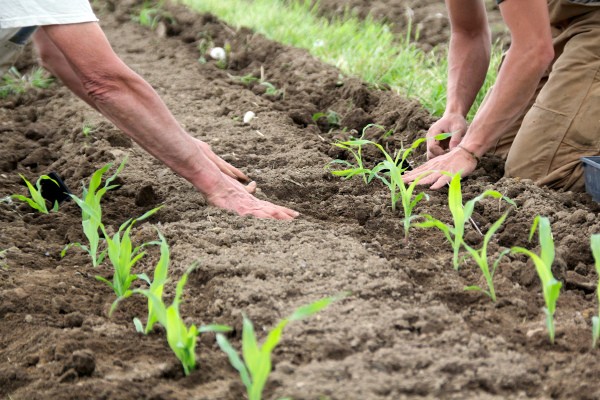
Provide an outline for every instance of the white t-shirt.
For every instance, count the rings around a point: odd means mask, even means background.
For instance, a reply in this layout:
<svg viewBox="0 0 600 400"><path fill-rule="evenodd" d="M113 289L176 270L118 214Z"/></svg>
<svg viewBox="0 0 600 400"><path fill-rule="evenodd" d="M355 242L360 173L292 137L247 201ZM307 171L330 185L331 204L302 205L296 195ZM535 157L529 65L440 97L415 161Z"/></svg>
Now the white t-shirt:
<svg viewBox="0 0 600 400"><path fill-rule="evenodd" d="M34 26L77 23L98 21L88 1L89 0L0 0L0 29Z"/></svg>

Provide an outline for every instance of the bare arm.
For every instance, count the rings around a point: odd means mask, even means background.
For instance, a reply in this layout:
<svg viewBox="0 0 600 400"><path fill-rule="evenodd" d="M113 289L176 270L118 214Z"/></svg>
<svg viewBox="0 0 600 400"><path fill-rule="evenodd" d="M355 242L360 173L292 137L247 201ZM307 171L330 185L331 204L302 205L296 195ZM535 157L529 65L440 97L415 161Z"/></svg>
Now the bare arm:
<svg viewBox="0 0 600 400"><path fill-rule="evenodd" d="M448 77L446 109L442 118L429 129L429 137L446 132L454 132L453 136L448 143L428 142L428 155L430 159L443 154L447 148L453 149L460 141L466 130L466 116L472 105L485 79L490 59L490 34L484 5L482 1L476 0L461 1L457 0L446 0L451 26L451 33L448 60Z"/></svg>
<svg viewBox="0 0 600 400"><path fill-rule="evenodd" d="M478 112L459 146L444 155L433 159L406 175L406 181L412 181L420 174L426 171L447 171L452 173L461 172L463 176L470 174L476 168L476 159L469 152L481 157L494 144L524 111L542 76L554 57L548 12L546 0L532 0L526 1L506 0L500 6L503 17L511 32L512 43L499 74L495 85L486 102ZM448 177L438 173L434 173L420 181L421 185L431 184L433 189L441 188L449 181Z"/></svg>
<svg viewBox="0 0 600 400"><path fill-rule="evenodd" d="M206 144L192 137L180 126L151 86L122 62L113 51L98 23L77 24L44 26L40 29L62 54L71 70L57 65L51 68L72 90L93 106L147 151L194 185L212 205L232 210L242 215L251 215L268 218L289 219L298 215L294 211L255 199L234 177L245 178L244 174L215 155Z"/></svg>
<svg viewBox="0 0 600 400"><path fill-rule="evenodd" d="M497 140L523 113L535 91L544 73L552 61L554 55L547 4L546 0L532 0L526 1L508 0L500 4L503 17L511 33L512 43L500 71L495 85L487 101L477 114L462 142L464 146L480 156L490 149Z"/></svg>

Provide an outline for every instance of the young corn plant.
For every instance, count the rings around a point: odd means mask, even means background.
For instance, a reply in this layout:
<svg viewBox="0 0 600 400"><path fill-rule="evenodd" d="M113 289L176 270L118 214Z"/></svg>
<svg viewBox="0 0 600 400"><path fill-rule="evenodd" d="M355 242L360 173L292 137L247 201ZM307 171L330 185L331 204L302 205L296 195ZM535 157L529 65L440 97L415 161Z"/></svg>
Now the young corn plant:
<svg viewBox="0 0 600 400"><path fill-rule="evenodd" d="M163 290L168 277L168 268L170 261L170 250L167 241L160 231L158 231L160 248L160 258L155 268L152 282L149 282L149 287L148 292L153 294L158 300L162 301ZM148 301L148 316L145 329L138 318L134 318L134 324L138 332L148 334L152 329L155 323L159 321L157 313L154 305L156 302Z"/></svg>
<svg viewBox="0 0 600 400"><path fill-rule="evenodd" d="M167 20L172 23L175 21L171 14L164 10L164 0L160 0L158 1L144 1L138 15L132 15L132 20L138 23L143 26L148 27L153 30L157 28L159 23L164 20Z"/></svg>
<svg viewBox="0 0 600 400"><path fill-rule="evenodd" d="M138 218L125 221L111 238L106 231L105 227L99 220L100 216L88 204L76 197L72 197L80 207L80 208L90 215L91 220L98 224L105 238L107 246L106 252L114 270L112 282L101 276L96 276L96 279L104 282L111 287L118 298L113 303L110 310L109 315L114 311L119 301L130 296L134 292L130 289L133 281L139 278L149 283L149 278L144 274L131 274L132 267L146 254L142 250L146 245L155 244L155 242L147 243L134 248L130 236L131 230L136 222L144 220L156 213L162 206L157 207L147 212Z"/></svg>
<svg viewBox="0 0 600 400"><path fill-rule="evenodd" d="M274 349L280 341L284 329L288 323L306 318L322 310L340 297L329 297L317 301L311 304L296 309L293 314L279 322L275 328L269 332L262 346L259 346L258 342L252 322L244 315L243 319L242 342L242 354L243 360L222 333L216 335L217 342L219 346L228 357L231 364L239 373L242 381L246 388L249 400L261 400L264 387L272 370L271 355Z"/></svg>
<svg viewBox="0 0 600 400"><path fill-rule="evenodd" d="M554 278L551 268L555 257L555 248L549 219L538 215L535 218L530 231L529 240L531 240L539 225L538 235L540 246L540 254L539 256L531 251L521 247L512 247L511 253L519 253L527 255L533 262L539 277L541 281L545 303L544 311L546 315L546 324L551 344L554 343L555 334L554 321L554 315L556 308L556 303L560 294L562 283Z"/></svg>
<svg viewBox="0 0 600 400"><path fill-rule="evenodd" d="M464 243L464 239L465 225L471 218L475 205L486 197L490 197L498 199L516 207L516 204L510 199L506 197L499 192L494 190L488 190L469 201L463 205L461 186L461 177L459 173L453 175L449 185L448 200L449 207L453 220L453 225L448 225L441 221L427 214L422 216L427 220L419 224L415 225L422 228L429 228L431 227L439 229L445 236L452 246L453 250L453 265L455 270L458 270L460 266L459 256L461 247Z"/></svg>
<svg viewBox="0 0 600 400"><path fill-rule="evenodd" d="M495 272L501 259L510 252L510 249L503 250L494 262L492 268L489 267L487 249L488 251L488 245L492 237L504 222L507 217L508 213L504 213L488 230L485 234L481 248L477 250L464 243L465 248L475 261L484 275L488 289L486 290L479 286L475 285L465 287L465 290L480 291L488 295L495 303L496 299L496 295L493 280Z"/></svg>
<svg viewBox="0 0 600 400"><path fill-rule="evenodd" d="M135 290L134 292L146 296L152 308L158 322L165 328L167 335L167 339L169 346L181 363L186 376L190 374L196 367L196 354L197 336L202 333L211 332L227 332L232 330L227 326L214 324L198 327L193 324L188 328L180 315L179 310L184 287L187 281L189 274L196 266L192 266L182 277L177 284L176 289L175 297L171 305L167 307L164 303L163 300L150 290Z"/></svg>
<svg viewBox="0 0 600 400"><path fill-rule="evenodd" d="M32 208L42 213L47 214L49 213L46 203L46 201L42 195L42 181L48 180L54 183L59 186L58 182L47 175L42 175L36 182L35 186L30 182L22 175L20 173L20 176L26 184L30 193L31 198L18 194L14 194L10 197L24 202L26 202ZM56 200L51 211L56 212L59 206Z"/></svg>
<svg viewBox="0 0 600 400"><path fill-rule="evenodd" d="M124 159L119 166L114 174L106 180L104 186L100 187L103 176L111 167L111 163L107 164L95 172L90 180L89 187L83 187L82 200L73 195L71 195L78 205L85 204L86 208L80 206L82 210L82 223L83 231L88 241L89 245L84 245L80 243L72 243L67 245L61 252L61 257L64 257L67 251L72 247L79 247L89 254L92 261L93 266L96 267L101 264L106 254L104 251L98 255L100 240L99 230L101 225L102 211L100 201L107 191L119 186L111 184L123 169L127 160L128 159ZM98 218L91 218L92 213ZM92 210L89 213L86 209Z"/></svg>
<svg viewBox="0 0 600 400"><path fill-rule="evenodd" d="M333 160L328 165L330 172L334 175L349 179L357 175L361 176L366 185L375 178L379 179L390 190L391 206L395 212L397 201L401 201L404 216L403 221L404 239L407 243L412 222L417 216L412 213L417 204L424 199L428 200L429 196L423 192L414 195L414 191L421 180L430 173L426 172L418 177L410 184L405 184L402 178L403 174L410 166L407 160L409 155L427 139L423 138L416 140L409 148L398 151L394 157L386 151L384 147L377 143L362 138L348 141L335 143L337 147L347 150L353 157L356 165L344 160ZM365 167L362 157L362 147L369 144L378 147L385 159L370 169ZM330 165L341 164L348 168L341 170L332 170ZM443 140L450 135L445 133L436 136L431 140ZM363 137L366 130L371 127L381 127L371 124L363 129Z"/></svg>
<svg viewBox="0 0 600 400"><path fill-rule="evenodd" d="M44 89L49 87L54 82L52 78L47 77L46 72L43 68L37 68L32 71L31 74L21 74L15 67L11 67L7 73L2 78L0 82L0 98L4 98L12 94L20 94L25 92L32 88Z"/></svg>
<svg viewBox="0 0 600 400"><path fill-rule="evenodd" d="M131 273L132 268L146 253L141 249L148 244L141 245L134 248L131 240L130 233L132 228L136 222L146 219L158 211L163 206L159 206L147 212L140 217L128 220L122 224L117 232L110 238L106 232L103 223L99 225L106 239L108 256L113 266L114 270L112 283L102 276L96 276L96 279L106 283L112 288L117 296L117 298L111 307L109 314L112 314L118 303L118 301L129 296L134 292L130 289L133 281L139 278L149 283L149 278L144 274L135 274Z"/></svg>
<svg viewBox="0 0 600 400"><path fill-rule="evenodd" d="M325 114L325 112L320 112L313 114L311 118L314 123L317 123L319 119L325 117L327 121L327 123L331 126L339 127L340 125L341 119L340 115L336 112L332 110L328 110Z"/></svg>
<svg viewBox="0 0 600 400"><path fill-rule="evenodd" d="M598 276L598 280L597 295L599 306L599 315L592 318L592 348L596 348L598 341L600 338L600 234L594 234L591 238L591 246L594 259L595 263L595 268Z"/></svg>

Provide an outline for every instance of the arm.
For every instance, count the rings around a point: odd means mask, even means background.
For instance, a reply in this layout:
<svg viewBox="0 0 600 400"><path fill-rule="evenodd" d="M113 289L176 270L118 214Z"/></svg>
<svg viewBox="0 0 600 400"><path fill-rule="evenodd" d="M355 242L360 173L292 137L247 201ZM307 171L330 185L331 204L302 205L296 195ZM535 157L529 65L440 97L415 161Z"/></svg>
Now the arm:
<svg viewBox="0 0 600 400"><path fill-rule="evenodd" d="M413 180L425 171L447 171L453 173L460 172L464 176L469 174L476 168L476 160L470 152L480 157L499 139L506 130L524 111L540 80L554 57L548 12L546 0L531 0L527 1L507 0L500 5L503 17L512 35L512 43L500 71L495 85L486 102L478 112L460 144L463 147L457 147L446 154L431 160L408 174L405 178L407 182ZM442 188L451 178L438 173L433 173L419 182L423 184L432 184L432 189Z"/></svg>
<svg viewBox="0 0 600 400"><path fill-rule="evenodd" d="M485 154L510 126L523 114L541 79L554 57L547 3L545 0L531 0L526 2L515 0L508 0L499 5L504 19L511 33L512 43L487 102L480 109L463 140L462 144L479 156Z"/></svg>
<svg viewBox="0 0 600 400"><path fill-rule="evenodd" d="M51 70L77 94L99 111L147 151L195 186L206 198L210 204L234 211L241 215L251 215L266 218L290 219L297 216L297 212L254 198L244 186L233 178L246 178L244 174L215 155L206 144L192 137L180 126L152 87L138 75L130 69L117 57L97 23L82 24L53 25L40 28L45 36L62 54L68 66L58 64L61 58L46 60L52 65ZM248 190L253 190L254 186L250 185Z"/></svg>
<svg viewBox="0 0 600 400"><path fill-rule="evenodd" d="M448 77L446 109L442 118L431 127L428 133L428 137L432 137L438 134L446 132L455 132L448 143L440 143L433 141L428 141L428 157L433 158L444 154L447 148L453 149L460 141L466 130L466 116L472 105L479 90L484 82L490 59L490 33L484 5L480 0L459 1L455 0L446 0L451 26L451 33L448 60Z"/></svg>

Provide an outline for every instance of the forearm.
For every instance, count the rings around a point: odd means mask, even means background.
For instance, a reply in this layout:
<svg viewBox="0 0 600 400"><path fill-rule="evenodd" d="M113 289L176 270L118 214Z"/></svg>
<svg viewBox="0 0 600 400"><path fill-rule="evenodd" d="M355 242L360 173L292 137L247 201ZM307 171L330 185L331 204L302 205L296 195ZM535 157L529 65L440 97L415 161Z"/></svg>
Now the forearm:
<svg viewBox="0 0 600 400"><path fill-rule="evenodd" d="M525 2L514 0L507 0L501 4L501 10L512 37L512 44L506 56L494 87L487 100L478 112L462 142L463 146L480 156L490 149L493 145L506 131L512 125L524 114L538 85L554 56L547 5L545 0L532 0Z"/></svg>
<svg viewBox="0 0 600 400"><path fill-rule="evenodd" d="M447 100L445 114L459 114L465 117L469 111L485 79L490 59L490 37L486 30L486 34L472 35L466 32L453 32L451 36L448 59L448 73Z"/></svg>
<svg viewBox="0 0 600 400"><path fill-rule="evenodd" d="M532 62L536 55L519 54L511 49L507 54L494 87L489 95L488 99L478 112L470 126L462 142L464 146L479 156L484 155L510 127L526 112L526 108L535 92L539 82L543 75L547 64Z"/></svg>
<svg viewBox="0 0 600 400"><path fill-rule="evenodd" d="M83 83L87 93L99 111L147 151L190 182L200 191L205 194L220 184L223 177L219 170L199 149L195 140L183 130L155 91L149 84L123 64L121 68L121 73L114 74L110 81L92 81Z"/></svg>
<svg viewBox="0 0 600 400"><path fill-rule="evenodd" d="M484 5L481 0L446 0L451 27L451 34L448 59L448 76L446 114L457 114L465 118L472 104L485 79L490 60L491 36L488 24Z"/></svg>

